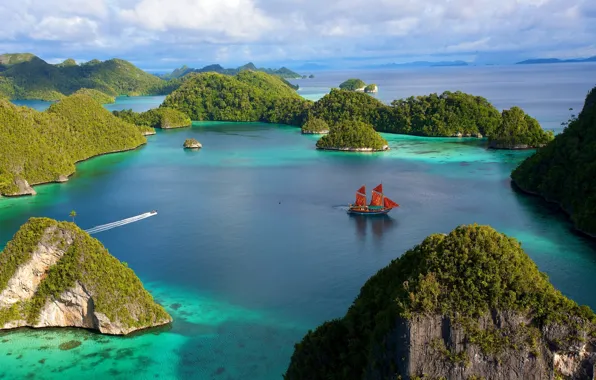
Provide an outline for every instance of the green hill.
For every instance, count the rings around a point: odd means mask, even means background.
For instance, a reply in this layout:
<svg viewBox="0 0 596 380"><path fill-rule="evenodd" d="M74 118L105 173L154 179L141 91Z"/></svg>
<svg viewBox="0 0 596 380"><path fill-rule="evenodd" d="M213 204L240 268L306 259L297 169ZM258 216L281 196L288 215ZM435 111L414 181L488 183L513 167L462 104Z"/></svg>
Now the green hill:
<svg viewBox="0 0 596 380"><path fill-rule="evenodd" d="M32 55L26 55L26 59L20 55L16 58L10 55L9 62L16 62L0 71L0 93L13 99L27 99L58 100L64 96L69 95L82 88L95 89L111 96L126 95L142 95L162 93L169 83L134 66L129 62L118 59L113 59L102 62L95 60L79 65L71 59L57 65L52 65Z"/></svg>
<svg viewBox="0 0 596 380"><path fill-rule="evenodd" d="M562 133L558 135L549 143L519 165L512 173L512 178L515 184L525 191L539 195L549 201L556 202L570 215L571 219L579 229L596 237L596 101L596 87L587 96L583 110L576 119L572 120Z"/></svg>
<svg viewBox="0 0 596 380"><path fill-rule="evenodd" d="M86 95L90 97L97 102L101 104L110 104L115 103L115 97L106 94L98 90L83 88L78 90L72 95Z"/></svg>
<svg viewBox="0 0 596 380"><path fill-rule="evenodd" d="M278 77L255 71L242 71L235 76L231 76L215 73L191 74L176 91L167 96L162 106L180 110L195 121L205 120L228 121L260 121L301 125L311 103L301 98L291 87Z"/></svg>
<svg viewBox="0 0 596 380"><path fill-rule="evenodd" d="M31 218L15 235L0 254L0 329L22 326L47 327L79 327L95 329L103 333L116 334L127 334L136 330L169 323L172 319L163 308L155 302L133 271L109 253L101 243L72 223L43 218ZM14 293L14 282L26 282L29 286Z"/></svg>
<svg viewBox="0 0 596 380"><path fill-rule="evenodd" d="M380 151L388 149L388 143L375 131L371 125L358 121L344 121L329 128L329 133L318 140L316 146L318 149L331 150L356 151Z"/></svg>
<svg viewBox="0 0 596 380"><path fill-rule="evenodd" d="M229 68L227 69L218 64L213 64L197 69L189 67L185 65L176 69L172 73L162 76L166 79L173 79L182 77L192 73L202 73L213 72L228 75L236 75L243 71L258 71L266 73L266 74L275 75L285 79L297 79L302 77L301 75L285 67L282 67L278 69L264 68L258 68L251 62L237 68Z"/></svg>
<svg viewBox="0 0 596 380"><path fill-rule="evenodd" d="M15 53L11 54L4 54L0 55L0 65L3 65L8 66L29 61L36 57L33 54L29 53Z"/></svg>
<svg viewBox="0 0 596 380"><path fill-rule="evenodd" d="M151 109L145 112L137 113L131 110L113 111L114 115L130 123L140 126L144 126L152 128L170 129L177 128L189 127L192 123L191 119L180 111L166 107L159 107L161 108Z"/></svg>
<svg viewBox="0 0 596 380"><path fill-rule="evenodd" d="M509 110L503 110L500 124L489 137L489 147L499 149L524 149L540 147L545 145L554 138L553 132L543 130L537 120L524 113L524 111L518 107L513 107Z"/></svg>
<svg viewBox="0 0 596 380"><path fill-rule="evenodd" d="M42 113L26 107L18 107L6 100L0 100L0 195L15 195L32 193L27 184L33 185L41 183L66 180L66 176L74 173L76 162L98 155L113 152L133 149L147 142L137 127L117 118L90 97L85 95L72 95L51 106Z"/></svg>
<svg viewBox="0 0 596 380"><path fill-rule="evenodd" d="M310 331L295 348L285 380L437 379L503 379L552 378L556 374L565 373L565 378L584 379L592 371L593 359L580 354L585 344L589 346L594 343L595 315L589 308L579 306L556 290L516 241L487 226L459 226L449 234L434 234L380 270L366 282L344 317L326 322L314 331ZM557 354L561 360L552 359Z"/></svg>

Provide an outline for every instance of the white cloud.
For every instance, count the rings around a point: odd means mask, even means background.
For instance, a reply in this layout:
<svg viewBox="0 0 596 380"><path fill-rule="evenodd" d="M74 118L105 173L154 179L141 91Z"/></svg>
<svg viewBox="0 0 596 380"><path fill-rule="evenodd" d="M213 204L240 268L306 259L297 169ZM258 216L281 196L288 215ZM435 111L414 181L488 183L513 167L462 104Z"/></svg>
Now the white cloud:
<svg viewBox="0 0 596 380"><path fill-rule="evenodd" d="M75 41L81 41L85 43L92 43L96 41L98 26L97 22L78 16L68 18L52 17L43 18L40 23L36 25L30 34L31 38L42 40L64 41L68 42Z"/></svg>

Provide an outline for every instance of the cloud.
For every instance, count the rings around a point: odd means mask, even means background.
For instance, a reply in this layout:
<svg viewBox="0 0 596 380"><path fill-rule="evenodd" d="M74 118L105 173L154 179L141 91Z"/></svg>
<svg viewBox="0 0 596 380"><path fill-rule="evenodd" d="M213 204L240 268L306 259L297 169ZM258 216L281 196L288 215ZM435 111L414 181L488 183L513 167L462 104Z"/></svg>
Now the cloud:
<svg viewBox="0 0 596 380"><path fill-rule="evenodd" d="M48 59L66 56L94 58L119 56L147 65L163 64L165 58L183 62L223 63L250 60L260 63L288 60L336 60L348 57L368 57L372 60L389 57L427 56L433 54L466 56L482 52L515 53L533 57L555 52L569 56L573 52L592 52L593 37L596 33L596 4L591 0L421 0L125 0L0 0L0 47L20 46Z"/></svg>

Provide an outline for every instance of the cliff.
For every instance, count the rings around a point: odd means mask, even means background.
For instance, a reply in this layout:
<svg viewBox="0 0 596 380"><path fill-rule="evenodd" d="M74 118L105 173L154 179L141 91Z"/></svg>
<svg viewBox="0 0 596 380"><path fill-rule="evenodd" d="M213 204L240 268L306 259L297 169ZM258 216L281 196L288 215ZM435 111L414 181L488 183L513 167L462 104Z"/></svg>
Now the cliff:
<svg viewBox="0 0 596 380"><path fill-rule="evenodd" d="M99 241L92 238L74 224L43 218L32 218L18 231L0 255L0 330L26 326L37 328L50 327L76 327L97 330L103 334L123 335L138 330L169 323L173 320L160 305L156 304L132 270L109 254Z"/></svg>
<svg viewBox="0 0 596 380"><path fill-rule="evenodd" d="M563 210L569 214L572 221L578 229L592 236L596 236L596 168L594 164L596 158L596 87L587 96L582 112L576 119L572 119L563 132L555 137L551 142L521 163L512 173L511 177L516 185L526 192L540 196L549 201L559 204Z"/></svg>
<svg viewBox="0 0 596 380"><path fill-rule="evenodd" d="M558 292L524 252L518 242L486 226L459 226L448 235L438 234L432 235L381 270L367 281L344 317L325 323L314 331L310 331L296 348L284 379L344 379L478 379L551 379L555 378L592 379L596 357L594 350L595 315L588 307L581 307Z"/></svg>

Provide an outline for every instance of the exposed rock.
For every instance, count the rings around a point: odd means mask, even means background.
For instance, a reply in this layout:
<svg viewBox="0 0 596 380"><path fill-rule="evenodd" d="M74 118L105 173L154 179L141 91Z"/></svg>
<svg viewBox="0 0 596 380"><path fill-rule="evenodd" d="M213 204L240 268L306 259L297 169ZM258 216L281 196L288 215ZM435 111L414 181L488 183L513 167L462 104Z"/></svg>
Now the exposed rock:
<svg viewBox="0 0 596 380"><path fill-rule="evenodd" d="M61 183L67 182L69 179L69 177L65 175L60 175L56 181L56 182Z"/></svg>
<svg viewBox="0 0 596 380"><path fill-rule="evenodd" d="M476 136L478 138L483 138L483 135L481 133L477 133Z"/></svg>
<svg viewBox="0 0 596 380"><path fill-rule="evenodd" d="M458 133L454 133L452 136L452 137L456 137L460 138L464 136L463 135L461 132L456 132Z"/></svg>
<svg viewBox="0 0 596 380"><path fill-rule="evenodd" d="M202 148L202 144L198 141L195 139L191 138L186 140L185 141L183 145L184 148L187 149L198 149Z"/></svg>
<svg viewBox="0 0 596 380"><path fill-rule="evenodd" d="M156 131L154 130L145 130L147 131L142 131L143 136L155 135L156 133Z"/></svg>
<svg viewBox="0 0 596 380"><path fill-rule="evenodd" d="M388 145L384 145L381 149L367 148L352 148L348 147L344 148L334 147L317 147L317 149L322 150L342 151L353 152L372 152L385 151L390 149Z"/></svg>
<svg viewBox="0 0 596 380"><path fill-rule="evenodd" d="M140 329L167 324L173 321L162 307L156 304L133 272L108 253L103 247L72 223L53 221L49 219L33 218L19 230L13 239L0 254L0 278L10 276L0 295L0 330L26 326L35 328L54 327L73 327L93 329L106 334L123 335ZM16 269L9 263L21 262ZM60 292L54 289L67 289ZM41 286L47 282L52 285Z"/></svg>
<svg viewBox="0 0 596 380"><path fill-rule="evenodd" d="M367 93L377 93L378 91L378 86L375 84L371 84L364 88L364 92Z"/></svg>
<svg viewBox="0 0 596 380"><path fill-rule="evenodd" d="M327 134L329 133L329 129L325 130L317 131L313 131L302 129L302 134Z"/></svg>
<svg viewBox="0 0 596 380"><path fill-rule="evenodd" d="M14 193L10 194L5 194L5 196L12 197L31 195L37 195L36 191L32 188L26 180L22 178L15 178L14 182L18 189L18 191Z"/></svg>
<svg viewBox="0 0 596 380"><path fill-rule="evenodd" d="M537 146L532 146L525 144L508 144L497 142L499 141L491 140L493 141L489 141L488 148L491 149L513 150L523 150L540 148L544 146L546 145L544 144L539 145Z"/></svg>

